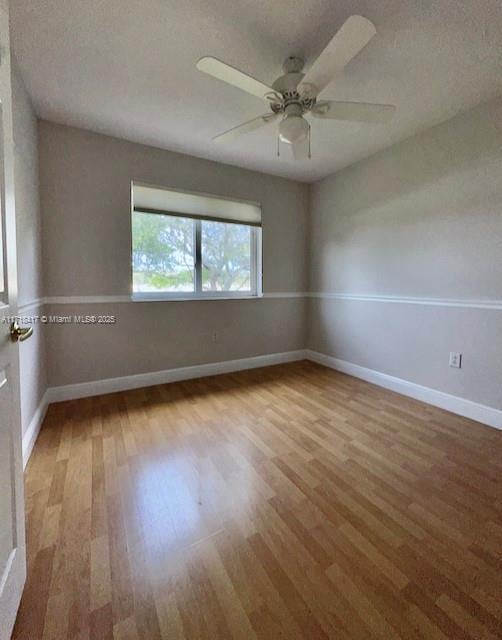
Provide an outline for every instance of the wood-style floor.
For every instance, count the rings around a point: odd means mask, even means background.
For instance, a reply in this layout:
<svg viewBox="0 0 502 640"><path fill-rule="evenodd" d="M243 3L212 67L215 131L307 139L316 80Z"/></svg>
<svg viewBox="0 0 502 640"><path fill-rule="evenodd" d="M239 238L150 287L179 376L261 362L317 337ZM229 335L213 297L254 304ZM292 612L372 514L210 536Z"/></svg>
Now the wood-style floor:
<svg viewBox="0 0 502 640"><path fill-rule="evenodd" d="M303 362L51 405L26 474L28 578L13 638L76 639L280 639L493 639L502 637L502 433L311 363Z"/></svg>

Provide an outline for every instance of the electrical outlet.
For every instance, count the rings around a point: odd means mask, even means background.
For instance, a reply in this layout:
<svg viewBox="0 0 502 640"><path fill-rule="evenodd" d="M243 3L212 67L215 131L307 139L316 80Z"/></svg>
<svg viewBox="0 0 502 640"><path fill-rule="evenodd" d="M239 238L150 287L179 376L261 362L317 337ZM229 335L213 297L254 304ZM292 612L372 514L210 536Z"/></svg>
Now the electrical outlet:
<svg viewBox="0 0 502 640"><path fill-rule="evenodd" d="M452 367L457 368L461 368L462 357L461 353L454 352L450 352L449 359L449 366Z"/></svg>
<svg viewBox="0 0 502 640"><path fill-rule="evenodd" d="M218 334L216 331L212 333L212 342L217 342L218 340Z"/></svg>

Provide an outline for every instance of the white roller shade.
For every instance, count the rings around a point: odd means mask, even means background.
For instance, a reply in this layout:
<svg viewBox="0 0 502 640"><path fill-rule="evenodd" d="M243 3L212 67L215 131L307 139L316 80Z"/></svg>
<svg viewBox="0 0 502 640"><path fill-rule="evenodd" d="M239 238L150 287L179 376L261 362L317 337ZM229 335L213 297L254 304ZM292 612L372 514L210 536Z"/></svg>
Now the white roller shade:
<svg viewBox="0 0 502 640"><path fill-rule="evenodd" d="M164 214L202 219L218 220L257 226L261 226L261 206L256 203L229 199L202 193L189 192L137 183L132 184L132 202L134 211Z"/></svg>

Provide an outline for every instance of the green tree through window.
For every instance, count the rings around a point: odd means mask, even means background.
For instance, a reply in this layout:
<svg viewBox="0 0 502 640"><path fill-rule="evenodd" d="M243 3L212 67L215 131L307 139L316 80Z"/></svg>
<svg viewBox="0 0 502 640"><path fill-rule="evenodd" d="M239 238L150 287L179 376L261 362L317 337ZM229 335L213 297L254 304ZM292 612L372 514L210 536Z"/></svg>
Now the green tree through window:
<svg viewBox="0 0 502 640"><path fill-rule="evenodd" d="M133 248L132 256L133 266L133 290L145 292L152 291L194 291L195 275L195 249L194 226L193 220L163 215L134 212L132 222Z"/></svg>
<svg viewBox="0 0 502 640"><path fill-rule="evenodd" d="M168 292L175 293L199 293L203 294L227 292L250 293L254 287L254 252L256 248L256 229L250 225L177 217L172 215L140 212L132 213L132 245L133 291L143 293Z"/></svg>
<svg viewBox="0 0 502 640"><path fill-rule="evenodd" d="M202 221L201 225L202 237L201 241L202 253L202 287L204 291L250 291L251 287L251 227L244 225L232 224L208 221Z"/></svg>

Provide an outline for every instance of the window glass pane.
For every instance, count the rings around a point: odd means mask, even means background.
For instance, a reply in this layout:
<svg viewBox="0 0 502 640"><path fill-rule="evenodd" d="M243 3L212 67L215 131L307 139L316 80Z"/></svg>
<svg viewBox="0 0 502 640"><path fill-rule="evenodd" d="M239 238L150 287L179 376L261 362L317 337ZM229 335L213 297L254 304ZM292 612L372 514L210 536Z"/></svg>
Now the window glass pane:
<svg viewBox="0 0 502 640"><path fill-rule="evenodd" d="M202 291L224 291L247 292L251 291L251 250L252 226L208 221L202 221L201 226L202 283Z"/></svg>
<svg viewBox="0 0 502 640"><path fill-rule="evenodd" d="M132 255L133 267L133 292L193 292L195 279L194 274L195 257L194 230L194 220L157 214L133 212L132 217L132 225L133 247Z"/></svg>

